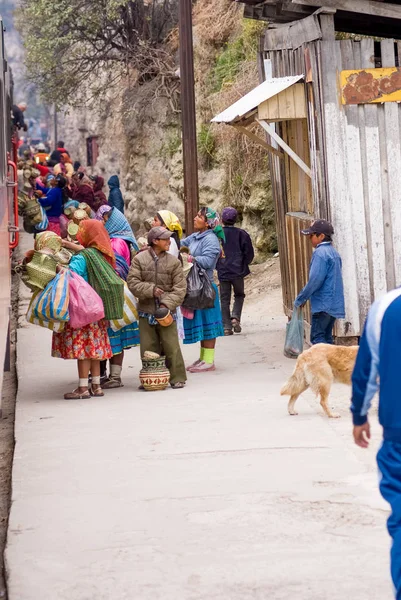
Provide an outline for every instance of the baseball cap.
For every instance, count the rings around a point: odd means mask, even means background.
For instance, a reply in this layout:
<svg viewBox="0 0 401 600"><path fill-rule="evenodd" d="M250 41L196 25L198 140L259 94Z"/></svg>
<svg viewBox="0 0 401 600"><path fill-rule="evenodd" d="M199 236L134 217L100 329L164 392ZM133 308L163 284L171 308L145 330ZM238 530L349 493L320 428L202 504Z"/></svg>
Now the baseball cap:
<svg viewBox="0 0 401 600"><path fill-rule="evenodd" d="M334 234L334 230L332 224L327 221L323 219L313 221L309 228L301 231L302 234L305 235L318 234L316 235L324 234L330 236Z"/></svg>
<svg viewBox="0 0 401 600"><path fill-rule="evenodd" d="M149 230L147 239L148 241L148 245L151 245L154 240L161 239L166 239L170 238L173 234L173 232L171 232L163 227L159 226L158 227L154 227Z"/></svg>

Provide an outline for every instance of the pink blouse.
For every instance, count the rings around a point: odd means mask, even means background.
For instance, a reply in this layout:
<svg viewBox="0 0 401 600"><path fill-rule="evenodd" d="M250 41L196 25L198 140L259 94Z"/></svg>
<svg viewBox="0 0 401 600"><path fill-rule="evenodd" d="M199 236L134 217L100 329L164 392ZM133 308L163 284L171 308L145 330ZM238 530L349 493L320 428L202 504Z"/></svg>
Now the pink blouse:
<svg viewBox="0 0 401 600"><path fill-rule="evenodd" d="M119 238L112 238L111 240L111 244L114 252L119 254L120 255L124 258L128 265L130 265L131 261L130 252L128 243L124 240Z"/></svg>

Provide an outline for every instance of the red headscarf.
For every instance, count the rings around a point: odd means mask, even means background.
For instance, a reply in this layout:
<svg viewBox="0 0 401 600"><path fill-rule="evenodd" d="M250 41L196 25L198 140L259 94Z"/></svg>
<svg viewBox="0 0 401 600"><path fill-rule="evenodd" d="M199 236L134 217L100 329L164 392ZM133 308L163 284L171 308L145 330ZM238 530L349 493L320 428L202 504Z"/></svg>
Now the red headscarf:
<svg viewBox="0 0 401 600"><path fill-rule="evenodd" d="M78 241L86 248L95 248L102 253L104 257L111 266L115 267L116 261L114 253L111 244L110 238L102 222L92 219L91 219L81 221L77 237Z"/></svg>

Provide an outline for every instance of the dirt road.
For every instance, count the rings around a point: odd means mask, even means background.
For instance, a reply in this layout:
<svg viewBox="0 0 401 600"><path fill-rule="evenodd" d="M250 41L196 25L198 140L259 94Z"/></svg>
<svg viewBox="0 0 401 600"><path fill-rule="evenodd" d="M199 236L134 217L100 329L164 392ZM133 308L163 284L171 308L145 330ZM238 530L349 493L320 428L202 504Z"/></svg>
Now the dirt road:
<svg viewBox="0 0 401 600"><path fill-rule="evenodd" d="M374 425L372 448L366 452L352 445L348 389L334 385L331 402L343 419L328 420L309 392L299 402L299 417L290 417L279 391L295 364L282 356L285 320L282 315L280 291L276 286L277 267L273 264L257 268L265 271L262 278L272 278L268 294L255 277L246 307L243 334L218 340L215 373L190 375L186 389L149 394L138 391L139 351L128 351L123 373L125 388L111 391L104 398L66 403L60 397L75 384L75 365L50 358L50 333L30 326L19 330L18 347L19 386L16 425L16 446L13 479L13 499L6 556L11 600L100 600L267 600L345 600L388 599L392 596L387 564L389 543L385 529L386 508L378 495L374 453L379 441L379 428ZM189 362L197 358L198 348L185 346L185 358Z"/></svg>

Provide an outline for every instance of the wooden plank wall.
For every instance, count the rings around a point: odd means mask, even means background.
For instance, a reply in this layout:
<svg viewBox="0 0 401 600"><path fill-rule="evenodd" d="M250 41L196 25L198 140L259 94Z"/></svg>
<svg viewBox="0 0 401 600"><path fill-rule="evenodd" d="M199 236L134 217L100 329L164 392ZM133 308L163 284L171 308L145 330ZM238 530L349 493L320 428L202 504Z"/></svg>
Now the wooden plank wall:
<svg viewBox="0 0 401 600"><path fill-rule="evenodd" d="M343 69L374 68L374 40L366 38L357 43L352 40L319 42L322 74L327 172L327 178L333 222L336 232L336 243L342 251L347 317L342 326L342 335L360 335L370 304L387 291L401 284L401 105L395 102L353 106L341 106L338 99L338 90L333 87L333 79ZM395 66L400 43L384 39L380 44L382 67Z"/></svg>
<svg viewBox="0 0 401 600"><path fill-rule="evenodd" d="M307 216L302 212L288 212L285 217L286 232L288 247L288 264L290 279L290 304L291 310L295 299L307 280L309 271L309 266L312 255L312 247L308 236L301 235L301 230L308 228L313 220L312 216ZM305 315L307 322L310 322L310 311Z"/></svg>
<svg viewBox="0 0 401 600"><path fill-rule="evenodd" d="M270 159L270 166L273 193L276 207L276 218L282 280L282 286L284 310L287 315L291 313L294 301L298 293L307 281L311 250L309 239L299 235L305 220L309 222L315 217L320 215L315 210L315 203L312 193L312 182L286 154L284 161ZM304 119L296 121L287 121L276 124L277 131L290 147L299 154L307 164L311 165L310 147L309 140L310 136L309 121ZM272 77L280 77L305 73L304 47L296 50L283 50L267 52L264 56L272 61ZM310 324L310 314L306 314L306 319ZM291 213L303 212L297 216ZM310 113L309 100L308 98L308 113Z"/></svg>
<svg viewBox="0 0 401 600"><path fill-rule="evenodd" d="M272 60L273 78L304 73L307 78L306 89L308 105L308 136L311 153L310 162L312 169L312 192L299 190L287 158L281 168L281 178L276 180L276 170L271 170L277 205L285 195L287 197L276 217L281 223L278 232L283 238L283 259L281 266L283 275L283 300L287 312L291 309L294 296L307 279L307 272L302 267L309 248L298 245L291 217L285 216L288 212L299 211L332 220L335 230L335 243L342 257L346 307L346 319L338 324L337 335L341 337L360 335L371 302L401 283L401 103L391 103L342 106L339 99L338 73L344 69L375 68L374 40L365 38L360 41L327 39L306 44L296 50L269 51L265 55ZM380 42L382 67L389 67L401 64L401 42L384 40ZM288 122L279 125L279 132L291 147L299 143L300 132L291 131ZM301 260L295 255L301 251Z"/></svg>

